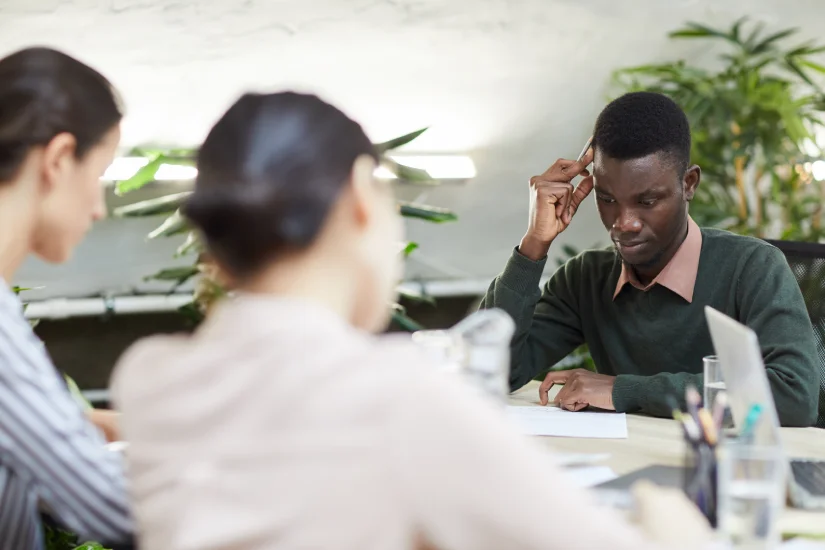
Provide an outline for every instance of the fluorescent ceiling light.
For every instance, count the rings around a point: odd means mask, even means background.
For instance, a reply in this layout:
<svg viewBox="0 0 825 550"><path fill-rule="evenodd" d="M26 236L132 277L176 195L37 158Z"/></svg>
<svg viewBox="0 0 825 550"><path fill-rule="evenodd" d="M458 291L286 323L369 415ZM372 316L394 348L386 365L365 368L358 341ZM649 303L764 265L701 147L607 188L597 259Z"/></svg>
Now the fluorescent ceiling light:
<svg viewBox="0 0 825 550"><path fill-rule="evenodd" d="M392 155L391 159L401 164L420 169L426 170L432 179L441 180L447 180L451 179L460 180L473 179L476 175L476 168L471 157L464 155ZM383 179L396 179L393 173L381 166L376 172L376 177Z"/></svg>
<svg viewBox="0 0 825 550"><path fill-rule="evenodd" d="M427 171L432 178L438 180L462 180L471 179L476 176L476 169L472 159L465 155L403 155L389 157L398 163ZM148 163L147 158L135 157L117 157L108 168L101 179L105 181L119 181L128 179L134 175L137 171ZM155 179L159 181L180 181L194 179L197 175L197 169L192 166L162 164L156 173ZM395 175L384 167L379 167L375 173L376 177L382 179L395 179Z"/></svg>
<svg viewBox="0 0 825 550"><path fill-rule="evenodd" d="M148 159L140 157L119 157L114 159L113 163L108 167L101 179L104 181L118 181L127 180L148 163ZM165 164L161 164L155 175L155 180L160 181L177 181L190 180L195 178L197 174L197 169L192 166Z"/></svg>
<svg viewBox="0 0 825 550"><path fill-rule="evenodd" d="M148 163L148 159L140 157L119 157L114 159L112 163L107 169L101 179L105 181L119 181L128 179L134 175L137 171Z"/></svg>

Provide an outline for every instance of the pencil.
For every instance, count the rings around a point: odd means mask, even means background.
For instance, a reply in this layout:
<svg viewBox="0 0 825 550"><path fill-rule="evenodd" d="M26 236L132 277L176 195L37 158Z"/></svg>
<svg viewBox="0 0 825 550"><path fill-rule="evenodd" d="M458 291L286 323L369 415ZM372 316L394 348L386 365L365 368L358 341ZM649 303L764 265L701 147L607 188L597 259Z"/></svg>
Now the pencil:
<svg viewBox="0 0 825 550"><path fill-rule="evenodd" d="M576 160L576 162L580 162L590 148L592 143L592 137L591 135L586 142L584 147L579 155Z"/></svg>
<svg viewBox="0 0 825 550"><path fill-rule="evenodd" d="M707 443L712 446L716 445L718 438L717 432L714 423L713 419L707 408L701 408L698 412L699 421L705 436Z"/></svg>

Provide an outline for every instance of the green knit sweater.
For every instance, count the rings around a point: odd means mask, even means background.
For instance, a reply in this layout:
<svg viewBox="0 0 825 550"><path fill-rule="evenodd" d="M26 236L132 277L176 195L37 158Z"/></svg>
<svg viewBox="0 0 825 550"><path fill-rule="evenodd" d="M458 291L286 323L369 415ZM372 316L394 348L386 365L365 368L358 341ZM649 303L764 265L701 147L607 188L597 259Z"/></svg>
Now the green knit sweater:
<svg viewBox="0 0 825 550"><path fill-rule="evenodd" d="M785 426L811 426L817 417L819 379L814 335L799 287L781 251L763 241L713 229L702 229L702 248L692 303L658 284L645 293L627 284L614 301L613 296L621 270L621 261L613 249L587 251L565 263L540 291L539 284L546 260L534 262L515 251L500 276L492 282L481 307L498 307L510 313L518 327L512 345L510 388L516 390L586 342L599 373L617 376L613 392L613 404L619 412L642 412L658 416L671 416L666 397L672 396L682 403L687 384L702 388L703 357L715 353L703 311L707 304L751 327L758 335L781 424Z"/></svg>

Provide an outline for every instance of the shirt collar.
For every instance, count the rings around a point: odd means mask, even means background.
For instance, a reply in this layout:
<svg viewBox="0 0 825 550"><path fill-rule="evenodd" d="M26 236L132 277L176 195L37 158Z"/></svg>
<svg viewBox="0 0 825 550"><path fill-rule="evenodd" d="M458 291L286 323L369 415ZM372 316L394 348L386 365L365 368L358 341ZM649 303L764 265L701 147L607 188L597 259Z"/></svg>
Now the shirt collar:
<svg viewBox="0 0 825 550"><path fill-rule="evenodd" d="M626 283L645 292L657 284L667 288L691 304L697 276L702 243L702 234L697 224L689 216L688 223L688 234L674 256L656 277L646 286L640 283L634 271L623 262L621 272L613 295L614 301Z"/></svg>

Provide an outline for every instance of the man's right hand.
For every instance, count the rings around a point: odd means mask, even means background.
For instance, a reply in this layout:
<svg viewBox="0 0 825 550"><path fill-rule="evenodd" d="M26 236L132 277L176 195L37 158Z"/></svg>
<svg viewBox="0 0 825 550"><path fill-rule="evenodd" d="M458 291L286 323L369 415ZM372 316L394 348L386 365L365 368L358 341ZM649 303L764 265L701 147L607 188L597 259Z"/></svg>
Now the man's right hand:
<svg viewBox="0 0 825 550"><path fill-rule="evenodd" d="M530 217L528 229L519 246L519 252L531 260L538 261L545 257L553 240L568 227L579 206L593 189L593 177L585 168L593 161L593 150L591 147L578 162L560 158L543 174L530 178ZM574 188L571 182L578 174L585 178Z"/></svg>

